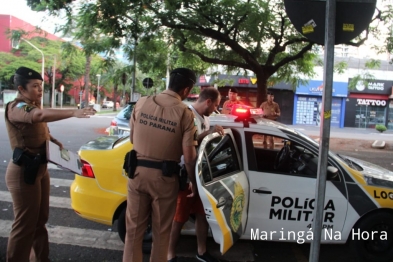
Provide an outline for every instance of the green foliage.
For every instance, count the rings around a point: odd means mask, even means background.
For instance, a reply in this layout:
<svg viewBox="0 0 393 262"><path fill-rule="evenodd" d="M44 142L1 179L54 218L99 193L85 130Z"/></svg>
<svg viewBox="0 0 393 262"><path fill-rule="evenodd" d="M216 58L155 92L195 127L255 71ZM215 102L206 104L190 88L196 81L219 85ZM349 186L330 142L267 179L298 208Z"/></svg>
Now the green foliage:
<svg viewBox="0 0 393 262"><path fill-rule="evenodd" d="M344 61L342 61L340 62L335 64L334 67L334 72L338 72L336 73L341 74L345 73L345 72L348 67L348 63Z"/></svg>
<svg viewBox="0 0 393 262"><path fill-rule="evenodd" d="M367 61L366 61L364 67L365 65L365 68L361 73L356 75L349 81L348 86L349 90L354 90L358 84L359 85L368 86L369 82L374 80L375 76L367 70L372 69L379 68L380 66L380 61L378 60L371 59Z"/></svg>
<svg viewBox="0 0 393 262"><path fill-rule="evenodd" d="M386 126L381 124L377 124L375 127L376 130L382 133L383 132L387 130Z"/></svg>
<svg viewBox="0 0 393 262"><path fill-rule="evenodd" d="M96 2L83 1L78 14L78 20L79 26L99 29L102 34L111 36L113 40L126 39L129 45L128 49L131 60L134 40L137 40L137 60L142 72L148 74L154 73L163 75L163 70L167 62L166 56L162 53L165 49L169 54L171 64L174 59L172 50L180 50L184 55L184 60L177 55L177 61L184 65L198 57L203 62L211 65L216 64L222 65L227 72L236 71L245 74L251 70L258 79L258 104L266 99L266 93L267 83L284 81L296 86L301 78L305 79L313 77L313 68L315 64L315 45L296 31L286 15L283 1L265 1L261 0L249 1L226 0L176 1L164 1L136 0L132 1L114 0L101 0ZM70 1L56 0L47 1L29 0L32 6L38 2L41 8L53 11L60 9L71 10ZM367 31L350 44L355 45L360 45L367 39L369 33L379 38L377 26L371 26ZM376 12L375 20L383 20L387 21L392 19L392 14L390 6L386 11ZM199 72L205 69L205 64L190 63ZM84 39L95 35L92 31L82 35ZM343 72L345 66L342 64L337 67L338 72ZM69 24L75 23L71 18ZM110 44L116 46L115 41Z"/></svg>

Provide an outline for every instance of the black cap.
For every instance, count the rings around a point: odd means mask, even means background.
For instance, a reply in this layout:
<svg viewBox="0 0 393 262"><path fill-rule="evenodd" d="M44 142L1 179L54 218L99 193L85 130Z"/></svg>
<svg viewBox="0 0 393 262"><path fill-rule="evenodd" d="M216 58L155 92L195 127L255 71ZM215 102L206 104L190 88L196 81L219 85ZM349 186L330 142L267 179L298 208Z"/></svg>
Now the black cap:
<svg viewBox="0 0 393 262"><path fill-rule="evenodd" d="M274 93L272 92L267 92L267 96L268 95L274 96Z"/></svg>
<svg viewBox="0 0 393 262"><path fill-rule="evenodd" d="M227 91L229 92L238 93L238 92L237 88L233 87L232 87Z"/></svg>
<svg viewBox="0 0 393 262"><path fill-rule="evenodd" d="M24 77L26 79L37 79L43 81L41 74L40 74L34 70L26 67L20 67L16 70L15 74Z"/></svg>
<svg viewBox="0 0 393 262"><path fill-rule="evenodd" d="M187 68L177 68L173 70L172 70L170 74L170 75L177 74L182 76L193 82L194 85L196 82L196 77L195 73L191 70Z"/></svg>

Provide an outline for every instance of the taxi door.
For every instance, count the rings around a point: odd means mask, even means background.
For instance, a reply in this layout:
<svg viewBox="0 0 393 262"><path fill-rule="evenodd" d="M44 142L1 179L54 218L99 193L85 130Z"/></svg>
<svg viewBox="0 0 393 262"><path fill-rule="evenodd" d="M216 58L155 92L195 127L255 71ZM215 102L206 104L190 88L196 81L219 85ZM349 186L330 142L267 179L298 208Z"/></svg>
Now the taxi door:
<svg viewBox="0 0 393 262"><path fill-rule="evenodd" d="M204 138L199 148L196 169L196 178L198 190L205 210L207 220L211 228L215 242L219 243L221 253L224 254L241 236L246 228L249 193L249 186L246 174L244 173L238 150L231 130L226 129L224 137L217 133L211 134Z"/></svg>

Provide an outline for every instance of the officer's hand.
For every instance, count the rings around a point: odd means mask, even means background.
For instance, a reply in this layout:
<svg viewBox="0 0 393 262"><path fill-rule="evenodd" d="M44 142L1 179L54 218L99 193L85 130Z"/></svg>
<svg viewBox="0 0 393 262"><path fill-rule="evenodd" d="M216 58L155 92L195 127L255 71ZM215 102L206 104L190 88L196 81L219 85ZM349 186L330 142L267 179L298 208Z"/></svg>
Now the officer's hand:
<svg viewBox="0 0 393 262"><path fill-rule="evenodd" d="M218 132L222 137L224 134L224 130L222 126L216 125L215 125L211 131L211 133Z"/></svg>
<svg viewBox="0 0 393 262"><path fill-rule="evenodd" d="M90 116L95 114L96 112L96 110L94 108L90 107L86 107L82 109L75 110L74 115L75 117L80 118L89 118Z"/></svg>
<svg viewBox="0 0 393 262"><path fill-rule="evenodd" d="M192 193L186 196L189 197L195 197L197 194L197 189L195 184L191 182L189 184L190 189Z"/></svg>
<svg viewBox="0 0 393 262"><path fill-rule="evenodd" d="M61 151L63 148L63 144L61 142L57 141L53 142L58 145Z"/></svg>

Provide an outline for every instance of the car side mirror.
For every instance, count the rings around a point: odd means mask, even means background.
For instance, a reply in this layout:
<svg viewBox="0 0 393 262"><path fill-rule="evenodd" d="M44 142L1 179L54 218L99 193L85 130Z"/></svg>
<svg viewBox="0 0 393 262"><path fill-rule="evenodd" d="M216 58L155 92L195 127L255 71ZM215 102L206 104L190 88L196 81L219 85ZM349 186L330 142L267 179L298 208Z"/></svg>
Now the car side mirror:
<svg viewBox="0 0 393 262"><path fill-rule="evenodd" d="M328 166L327 169L327 180L337 180L338 176L339 173L337 168L332 166Z"/></svg>

